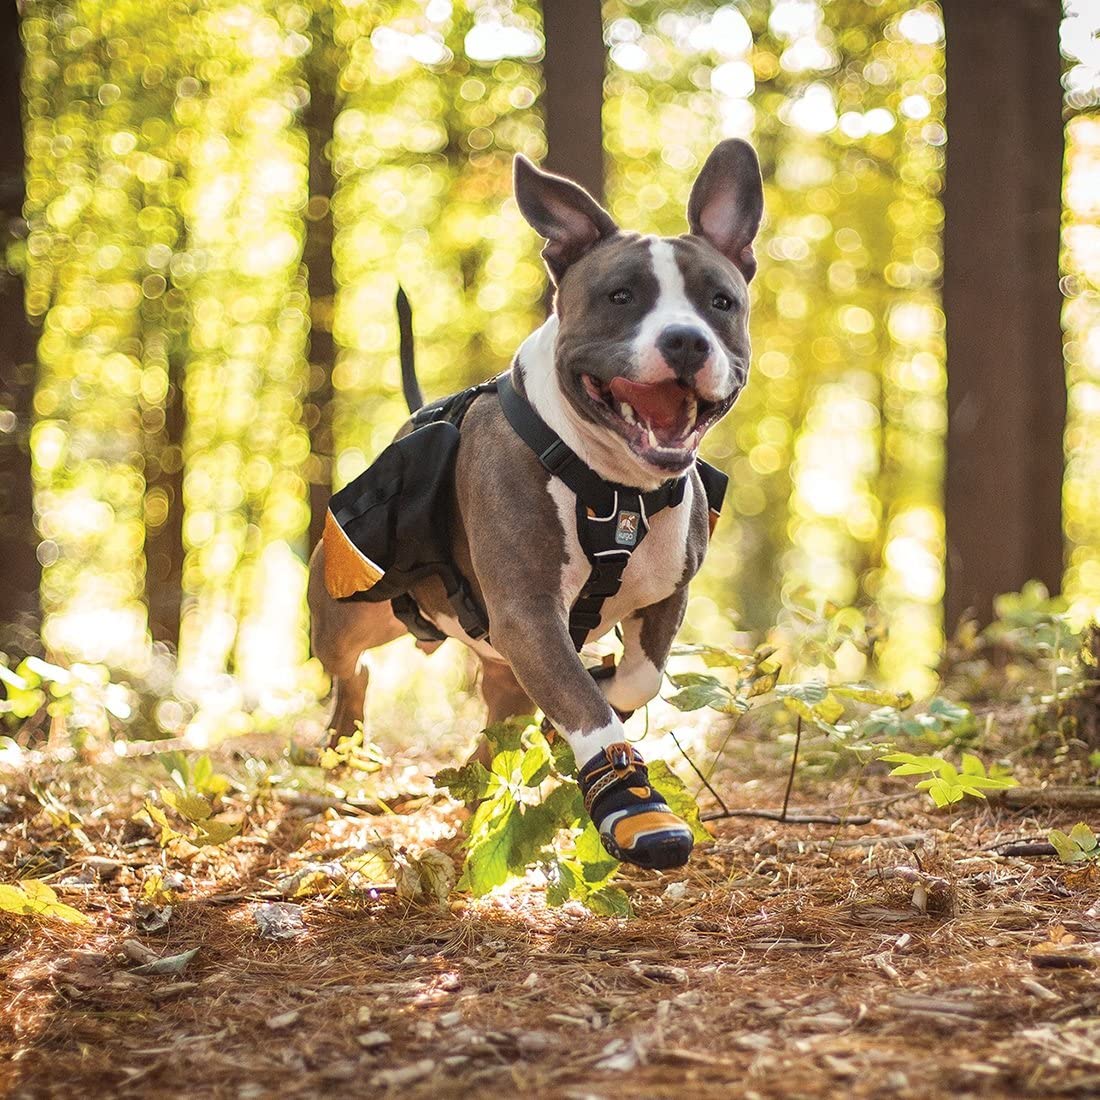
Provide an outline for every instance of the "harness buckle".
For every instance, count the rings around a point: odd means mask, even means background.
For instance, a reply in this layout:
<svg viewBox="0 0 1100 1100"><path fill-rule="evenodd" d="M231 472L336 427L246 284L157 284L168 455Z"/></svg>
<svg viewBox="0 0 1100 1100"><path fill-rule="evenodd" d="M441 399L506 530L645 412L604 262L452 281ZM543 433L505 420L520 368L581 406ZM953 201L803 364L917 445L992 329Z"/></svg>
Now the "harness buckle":
<svg viewBox="0 0 1100 1100"><path fill-rule="evenodd" d="M557 438L539 454L539 459L542 464L551 474L555 475L569 463L574 456L572 452L560 438Z"/></svg>

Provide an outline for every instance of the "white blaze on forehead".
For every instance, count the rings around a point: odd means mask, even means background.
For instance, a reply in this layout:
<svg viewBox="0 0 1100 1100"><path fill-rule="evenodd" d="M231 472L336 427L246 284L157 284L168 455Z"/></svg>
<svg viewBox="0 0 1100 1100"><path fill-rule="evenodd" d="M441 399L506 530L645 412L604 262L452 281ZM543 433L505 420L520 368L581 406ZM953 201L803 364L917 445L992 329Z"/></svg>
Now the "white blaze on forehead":
<svg viewBox="0 0 1100 1100"><path fill-rule="evenodd" d="M708 322L688 296L683 275L678 264L673 242L659 238L651 238L649 242L653 271L658 284L658 296L652 309L642 322L634 342L634 354L640 370L639 381L657 381L668 376L668 368L655 346L659 336L669 325L686 324L698 328L709 337L713 351L696 382L705 393L724 397L728 390L729 361L720 341Z"/></svg>

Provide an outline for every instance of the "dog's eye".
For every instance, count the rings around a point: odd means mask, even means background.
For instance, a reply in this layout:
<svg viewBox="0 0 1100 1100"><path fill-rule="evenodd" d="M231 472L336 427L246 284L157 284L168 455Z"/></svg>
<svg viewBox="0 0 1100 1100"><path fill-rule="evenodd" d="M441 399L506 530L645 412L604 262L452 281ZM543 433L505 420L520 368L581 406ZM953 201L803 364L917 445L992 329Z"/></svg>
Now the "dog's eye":
<svg viewBox="0 0 1100 1100"><path fill-rule="evenodd" d="M621 288L614 291L609 295L609 299L613 304L620 305L630 304L634 299L632 292L625 288Z"/></svg>
<svg viewBox="0 0 1100 1100"><path fill-rule="evenodd" d="M732 300L728 295L721 293L716 293L712 300L712 306L716 309L723 311L729 311L732 307Z"/></svg>

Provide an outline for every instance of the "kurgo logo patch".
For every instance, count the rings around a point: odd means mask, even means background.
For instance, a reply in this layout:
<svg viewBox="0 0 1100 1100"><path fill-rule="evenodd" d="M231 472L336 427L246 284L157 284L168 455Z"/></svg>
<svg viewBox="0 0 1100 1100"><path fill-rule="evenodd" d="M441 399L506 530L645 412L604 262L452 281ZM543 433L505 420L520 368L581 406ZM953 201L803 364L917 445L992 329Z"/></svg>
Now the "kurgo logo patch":
<svg viewBox="0 0 1100 1100"><path fill-rule="evenodd" d="M625 510L619 512L616 526L615 541L617 545L632 547L637 543L640 523L640 513Z"/></svg>

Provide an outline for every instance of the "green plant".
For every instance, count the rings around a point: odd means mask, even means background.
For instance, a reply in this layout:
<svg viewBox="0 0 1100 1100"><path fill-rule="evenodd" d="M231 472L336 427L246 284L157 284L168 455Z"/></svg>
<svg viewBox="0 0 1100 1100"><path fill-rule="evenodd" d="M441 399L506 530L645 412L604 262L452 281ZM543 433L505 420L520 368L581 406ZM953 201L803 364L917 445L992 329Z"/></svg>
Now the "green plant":
<svg viewBox="0 0 1100 1100"><path fill-rule="evenodd" d="M966 796L984 799L986 790L1001 790L1017 786L1017 781L994 765L988 773L980 759L972 754L963 753L960 769L938 756L916 755L904 752L894 752L879 757L885 762L898 764L889 774L896 776L923 775L930 776L916 784L917 789L925 791L938 808L942 808L961 801Z"/></svg>
<svg viewBox="0 0 1100 1100"><path fill-rule="evenodd" d="M161 754L160 758L174 785L160 788L157 793L159 802L147 797L135 818L160 829L157 842L164 848L178 841L185 841L196 847L219 846L239 834L243 823L239 820L218 816L220 802L231 786L230 778L215 771L209 756L203 755L192 763L182 752ZM168 811L179 820L174 823Z"/></svg>
<svg viewBox="0 0 1100 1100"><path fill-rule="evenodd" d="M914 712L911 693L886 690L864 682L828 684L822 680L779 684L780 669L773 646L760 646L748 653L705 646L678 647L677 654L700 657L709 668L732 668L735 678L729 685L713 674L696 672L672 674L669 678L678 691L666 700L684 712L706 707L738 718L751 710L778 703L795 716L797 728L796 745L801 743L805 726L817 732L816 759L848 755L862 763L879 759L903 761L892 775L922 774L931 776L916 785L942 807L969 795L979 796L982 789L1002 789L1016 783L999 772L988 774L977 757L964 752L961 771L939 757L896 753L896 740L918 737L940 748L970 736L976 728L970 709L942 698L932 699L924 711ZM923 761L923 770L914 770L916 761Z"/></svg>
<svg viewBox="0 0 1100 1100"><path fill-rule="evenodd" d="M1100 839L1086 823L1080 822L1073 826L1068 834L1058 829L1053 829L1048 832L1048 840L1056 850L1060 859L1066 863L1100 862Z"/></svg>
<svg viewBox="0 0 1100 1100"><path fill-rule="evenodd" d="M15 884L0 884L0 910L14 915L45 919L52 918L75 924L90 924L90 919L78 910L59 901L54 890L46 884L36 880L28 879Z"/></svg>
<svg viewBox="0 0 1100 1100"><path fill-rule="evenodd" d="M632 911L625 893L612 883L620 864L605 851L596 830L585 814L572 753L560 738L549 744L537 725L528 720L514 720L485 730L493 750L490 769L475 760L458 769L445 769L435 777L436 786L447 789L454 798L478 805L466 826L466 860L459 887L479 896L525 873L528 867L539 864L547 879L547 902L554 907L575 899L599 914L627 917ZM698 807L680 779L664 764L656 760L649 767L650 780L676 813L688 821L698 839L710 839L700 821Z"/></svg>

